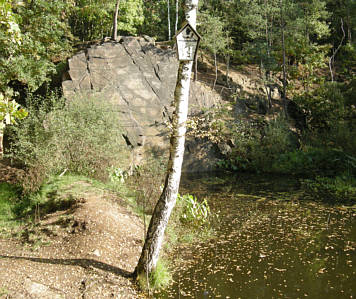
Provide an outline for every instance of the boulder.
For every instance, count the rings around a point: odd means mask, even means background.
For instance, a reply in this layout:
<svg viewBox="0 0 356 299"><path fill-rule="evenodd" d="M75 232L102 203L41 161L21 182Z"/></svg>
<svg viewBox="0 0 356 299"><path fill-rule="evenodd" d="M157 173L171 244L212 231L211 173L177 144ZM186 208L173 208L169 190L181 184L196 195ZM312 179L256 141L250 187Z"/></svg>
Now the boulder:
<svg viewBox="0 0 356 299"><path fill-rule="evenodd" d="M173 108L172 104L177 75L178 63L175 52L171 49L163 49L156 47L153 40L147 37L123 37L118 41L108 41L101 44L93 45L69 59L69 69L62 84L64 95L69 100L79 96L94 96L104 101L109 101L116 106L120 114L119 120L125 130L124 138L133 151L132 164L139 164L146 153L153 149L159 148L163 154L167 152L169 144L169 125ZM189 149L186 153L183 170L190 171L210 170L215 150L212 145L188 141ZM200 112L204 108L212 107L221 101L220 96L209 88L198 82L191 82L189 115ZM207 155L201 154L205 150Z"/></svg>

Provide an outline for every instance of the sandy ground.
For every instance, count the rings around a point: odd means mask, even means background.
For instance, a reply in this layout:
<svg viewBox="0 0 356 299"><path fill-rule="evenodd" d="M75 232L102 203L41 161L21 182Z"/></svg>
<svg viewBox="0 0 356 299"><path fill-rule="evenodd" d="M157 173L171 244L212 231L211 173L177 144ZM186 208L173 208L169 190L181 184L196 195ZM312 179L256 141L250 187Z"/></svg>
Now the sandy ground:
<svg viewBox="0 0 356 299"><path fill-rule="evenodd" d="M144 298L130 277L138 260L141 250L143 235L143 225L140 219L128 210L123 202L112 194L93 192L88 184L88 191L83 192L81 198L76 198L71 207L45 216L40 216L40 221L35 225L28 225L20 228L21 237L0 236L0 298ZM85 182L77 182L85 189Z"/></svg>

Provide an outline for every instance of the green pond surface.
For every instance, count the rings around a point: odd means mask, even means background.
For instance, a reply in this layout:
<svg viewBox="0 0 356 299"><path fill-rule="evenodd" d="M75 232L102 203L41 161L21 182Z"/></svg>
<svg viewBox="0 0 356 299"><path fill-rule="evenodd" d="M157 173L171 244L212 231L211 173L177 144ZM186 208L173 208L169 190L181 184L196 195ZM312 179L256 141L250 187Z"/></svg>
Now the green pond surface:
<svg viewBox="0 0 356 299"><path fill-rule="evenodd" d="M174 254L174 283L162 293L155 294L155 298L325 298L356 298L356 211L348 208L330 206L320 203L298 200L300 193L297 180L288 177L220 176L201 177L183 177L180 192L194 194L200 199L207 198L212 214L219 215L212 223L214 231L214 238L178 248Z"/></svg>

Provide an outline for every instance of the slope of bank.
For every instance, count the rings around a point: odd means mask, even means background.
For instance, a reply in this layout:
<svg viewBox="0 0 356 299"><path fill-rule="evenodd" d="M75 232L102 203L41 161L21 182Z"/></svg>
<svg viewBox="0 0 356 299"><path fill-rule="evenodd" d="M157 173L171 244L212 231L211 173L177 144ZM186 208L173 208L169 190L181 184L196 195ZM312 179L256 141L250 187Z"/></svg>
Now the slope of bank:
<svg viewBox="0 0 356 299"><path fill-rule="evenodd" d="M138 260L142 245L143 231L143 225L139 218L132 213L121 199L109 192L94 186L87 181L74 181L67 184L63 184L61 188L49 195L48 201L31 212L34 216L34 223L21 225L9 234L5 234L3 230L0 236L0 295L6 298L141 298L140 294L130 277Z"/></svg>

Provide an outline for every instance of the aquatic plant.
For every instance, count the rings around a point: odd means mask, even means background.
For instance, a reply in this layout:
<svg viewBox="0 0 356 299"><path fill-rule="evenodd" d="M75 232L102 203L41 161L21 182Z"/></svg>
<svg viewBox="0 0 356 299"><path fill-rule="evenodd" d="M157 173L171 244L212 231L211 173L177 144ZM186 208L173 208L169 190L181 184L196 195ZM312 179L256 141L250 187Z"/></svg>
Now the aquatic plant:
<svg viewBox="0 0 356 299"><path fill-rule="evenodd" d="M200 202L198 200L196 197L190 194L180 195L179 194L177 199L181 206L182 204L182 211L180 216L180 220L184 223L188 223L192 225L196 225L198 226L203 224L207 222L210 214L210 209L206 199Z"/></svg>

